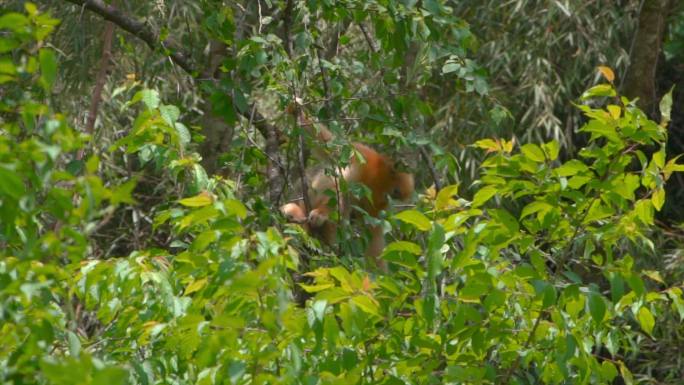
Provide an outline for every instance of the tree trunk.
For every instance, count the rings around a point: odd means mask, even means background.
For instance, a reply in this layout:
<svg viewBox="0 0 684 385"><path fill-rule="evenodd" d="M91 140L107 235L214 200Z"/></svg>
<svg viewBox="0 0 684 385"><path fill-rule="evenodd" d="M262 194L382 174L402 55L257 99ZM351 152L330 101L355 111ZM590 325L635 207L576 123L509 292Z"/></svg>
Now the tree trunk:
<svg viewBox="0 0 684 385"><path fill-rule="evenodd" d="M670 8L670 0L644 0L639 16L639 24L634 39L630 54L630 65L627 72L623 89L623 94L630 98L639 98L638 105L651 117L655 118L657 114L658 96L656 90L656 79L657 69L662 50L667 15Z"/></svg>

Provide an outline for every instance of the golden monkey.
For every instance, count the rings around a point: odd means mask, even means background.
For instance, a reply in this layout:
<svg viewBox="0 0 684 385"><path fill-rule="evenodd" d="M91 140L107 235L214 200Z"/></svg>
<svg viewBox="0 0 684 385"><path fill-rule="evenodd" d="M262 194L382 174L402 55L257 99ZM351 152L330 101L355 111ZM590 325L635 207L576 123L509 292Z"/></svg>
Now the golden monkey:
<svg viewBox="0 0 684 385"><path fill-rule="evenodd" d="M388 207L388 196L405 201L410 198L414 190L414 180L411 174L396 171L392 160L369 147L358 142L352 144L361 157L353 156L348 166L341 171L341 176L346 183L359 183L365 185L370 191L370 197L357 200L351 203L360 207L373 217L378 217L379 213ZM281 207L281 211L288 220L302 225L306 231L332 246L336 240L336 223L330 219L330 212L336 208L329 206L330 197L325 190L339 192L338 180L334 177L327 175L323 172L319 172L312 180L309 190L309 199L312 207L307 215L303 203L289 203ZM384 264L378 258L384 248L384 234L381 226L370 226L371 239L366 251L366 256L373 259L376 266L384 268ZM331 132L324 127L314 134L317 139L326 142L332 140L333 136ZM343 216L349 217L351 204L347 204L341 196L338 200L340 212ZM311 132L315 131L312 124L304 117L300 122Z"/></svg>

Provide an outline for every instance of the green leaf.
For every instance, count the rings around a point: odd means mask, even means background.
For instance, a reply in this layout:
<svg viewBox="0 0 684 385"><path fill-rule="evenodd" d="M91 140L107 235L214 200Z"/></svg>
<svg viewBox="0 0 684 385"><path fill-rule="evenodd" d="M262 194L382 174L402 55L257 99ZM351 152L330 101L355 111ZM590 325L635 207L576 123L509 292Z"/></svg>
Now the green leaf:
<svg viewBox="0 0 684 385"><path fill-rule="evenodd" d="M538 212L545 213L551 210L554 207L545 202L541 201L534 201L525 206L522 211L520 217L522 219L530 215Z"/></svg>
<svg viewBox="0 0 684 385"><path fill-rule="evenodd" d="M248 213L247 209L243 203L238 200L234 199L228 199L223 201L223 203L229 213L236 216L241 219L246 218Z"/></svg>
<svg viewBox="0 0 684 385"><path fill-rule="evenodd" d="M489 185L482 188L474 194L473 200L471 206L472 208L476 208L481 206L485 203L491 198L497 194L498 188L494 186Z"/></svg>
<svg viewBox="0 0 684 385"><path fill-rule="evenodd" d="M0 29L8 29L12 31L18 32L22 32L29 23L29 19L24 15L19 13L13 12L9 12L0 16Z"/></svg>
<svg viewBox="0 0 684 385"><path fill-rule="evenodd" d="M673 93L674 85L662 98L659 105L659 108L661 116L661 121L660 125L665 128L669 123L671 119L671 111L673 102L673 98L672 93Z"/></svg>
<svg viewBox="0 0 684 385"><path fill-rule="evenodd" d="M638 311L637 318L642 329L650 335L652 336L652 334L655 324L655 319L652 313L648 308L642 306Z"/></svg>
<svg viewBox="0 0 684 385"><path fill-rule="evenodd" d="M177 122L174 125L174 127L178 136L180 144L184 146L190 143L191 141L191 135L188 129L183 123Z"/></svg>
<svg viewBox="0 0 684 385"><path fill-rule="evenodd" d="M160 101L159 93L155 90L148 89L144 89L136 93L131 100L130 104L134 104L140 101L144 103L148 110L152 110L158 108Z"/></svg>
<svg viewBox="0 0 684 385"><path fill-rule="evenodd" d="M632 374L625 364L621 361L618 361L621 376L624 381L625 385L633 385L634 383L634 379Z"/></svg>
<svg viewBox="0 0 684 385"><path fill-rule="evenodd" d="M428 231L432 226L431 222L425 215L418 211L414 210L407 210L399 213L395 215L395 218L412 225L421 231Z"/></svg>
<svg viewBox="0 0 684 385"><path fill-rule="evenodd" d="M600 84L595 86L584 92L580 98L581 100L585 100L590 99L596 97L612 97L616 96L616 92L613 86L609 84Z"/></svg>
<svg viewBox="0 0 684 385"><path fill-rule="evenodd" d="M159 108L160 115L167 125L173 127L177 121L180 115L180 111L177 106L171 105L161 105Z"/></svg>
<svg viewBox="0 0 684 385"><path fill-rule="evenodd" d="M209 205L213 203L212 197L206 192L203 192L198 195L180 200L179 203L180 204L187 207L200 207Z"/></svg>
<svg viewBox="0 0 684 385"><path fill-rule="evenodd" d="M665 202L665 192L664 188L660 187L654 191L652 196L651 199L653 206L656 210L656 211L660 211L662 208Z"/></svg>
<svg viewBox="0 0 684 385"><path fill-rule="evenodd" d="M381 317L379 310L378 304L373 300L369 297L365 295L358 295L353 297L352 297L351 301L365 312L369 314Z"/></svg>
<svg viewBox="0 0 684 385"><path fill-rule="evenodd" d="M607 360L606 360L602 362L601 367L601 371L602 377L608 381L610 384L616 378L618 374L618 370L617 369L613 363Z"/></svg>
<svg viewBox="0 0 684 385"><path fill-rule="evenodd" d="M57 76L57 60L54 51L50 49L44 48L39 50L39 59L41 71L41 83L46 92L50 92Z"/></svg>
<svg viewBox="0 0 684 385"><path fill-rule="evenodd" d="M116 187L112 192L110 200L113 205L117 205L120 203L136 204L136 200L132 197L132 193L135 188L137 184L137 179L130 179L130 180Z"/></svg>
<svg viewBox="0 0 684 385"><path fill-rule="evenodd" d="M587 171L589 168L582 162L578 160L574 159L570 160L554 170L555 173L559 176L571 176Z"/></svg>
<svg viewBox="0 0 684 385"><path fill-rule="evenodd" d="M385 248L385 252L397 251L410 253L414 255L418 255L422 254L422 248L417 244L412 242L404 241L396 241L391 243Z"/></svg>
<svg viewBox="0 0 684 385"><path fill-rule="evenodd" d="M543 163L545 160L545 156L543 151L538 145L534 144L526 144L521 147L521 151L524 156L529 159L535 162L539 163Z"/></svg>
<svg viewBox="0 0 684 385"><path fill-rule="evenodd" d="M559 143L555 140L553 140L547 143L543 144L542 143L542 148L547 158L551 161L553 161L557 159L560 151L560 147Z"/></svg>
<svg viewBox="0 0 684 385"><path fill-rule="evenodd" d="M22 180L16 173L5 168L0 166L0 185L0 192L14 199L14 200L18 200L26 194L25 186Z"/></svg>
<svg viewBox="0 0 684 385"><path fill-rule="evenodd" d="M606 305L603 296L595 292L590 292L588 298L588 302L590 313L592 318L596 324L601 324L605 316L606 312Z"/></svg>
<svg viewBox="0 0 684 385"><path fill-rule="evenodd" d="M459 184L455 184L451 185L445 187L440 190L437 196L435 203L435 208L438 210L444 209L456 204L458 203L451 197L457 196Z"/></svg>
<svg viewBox="0 0 684 385"><path fill-rule="evenodd" d="M71 331L68 331L67 334L68 344L69 348L69 352L72 357L79 357L81 349L81 344L80 340L76 334Z"/></svg>

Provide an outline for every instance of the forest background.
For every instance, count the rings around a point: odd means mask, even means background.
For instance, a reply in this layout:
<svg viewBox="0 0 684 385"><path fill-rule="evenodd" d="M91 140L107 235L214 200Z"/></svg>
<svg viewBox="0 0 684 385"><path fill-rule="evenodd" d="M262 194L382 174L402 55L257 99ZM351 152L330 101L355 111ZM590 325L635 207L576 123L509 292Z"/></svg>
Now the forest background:
<svg viewBox="0 0 684 385"><path fill-rule="evenodd" d="M676 0L463 0L255 0L245 1L11 0L0 5L0 382L14 384L171 384L465 384L682 384L684 373L684 175L676 157L684 150L684 6ZM384 226L388 245L383 254L389 271L379 271L361 256L367 238L362 225L340 221L339 246L328 248L279 216L278 207L309 188L305 171L315 163L311 153L323 147L344 165L356 139L388 154L416 176L415 199L364 223ZM317 124L328 126L340 139L325 147L311 139L286 110L295 103Z"/></svg>

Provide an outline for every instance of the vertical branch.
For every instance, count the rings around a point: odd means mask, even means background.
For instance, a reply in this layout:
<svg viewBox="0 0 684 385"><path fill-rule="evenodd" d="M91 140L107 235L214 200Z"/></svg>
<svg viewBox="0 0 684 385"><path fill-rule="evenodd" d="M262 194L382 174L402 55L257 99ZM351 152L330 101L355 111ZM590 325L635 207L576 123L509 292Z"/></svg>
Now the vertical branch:
<svg viewBox="0 0 684 385"><path fill-rule="evenodd" d="M421 146L419 148L420 153L426 161L429 170L434 182L436 192L439 192L442 188L440 179L433 162L425 147Z"/></svg>
<svg viewBox="0 0 684 385"><path fill-rule="evenodd" d="M306 165L305 142L301 127L298 137L298 161L297 166L300 177L300 183L302 192L305 214L311 210L311 203L309 198L308 185L306 174ZM293 51L290 26L292 22L293 0L287 0L286 6L282 17L283 23L284 47L291 64ZM291 86L291 93L294 103L293 110L294 114L293 125L298 127L299 119L301 115L300 107L297 102L296 89L294 83Z"/></svg>
<svg viewBox="0 0 684 385"><path fill-rule="evenodd" d="M114 31L114 23L107 21L104 26L102 54L100 60L99 67L89 109L85 128L85 132L92 136L94 133L94 127L102 97L102 93L107 77L107 75L112 54L112 43ZM77 155L78 159L83 159L84 153L84 149L81 149Z"/></svg>

